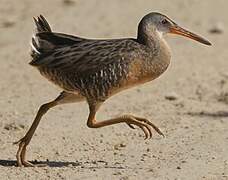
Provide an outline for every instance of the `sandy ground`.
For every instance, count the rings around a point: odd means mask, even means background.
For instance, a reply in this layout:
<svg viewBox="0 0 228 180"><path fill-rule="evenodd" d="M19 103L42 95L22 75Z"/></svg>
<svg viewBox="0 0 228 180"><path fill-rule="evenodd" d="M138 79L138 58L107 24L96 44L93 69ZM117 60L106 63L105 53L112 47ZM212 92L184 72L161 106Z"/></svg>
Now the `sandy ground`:
<svg viewBox="0 0 228 180"><path fill-rule="evenodd" d="M124 1L118 0L113 1L101 0L82 1L44 0L35 1L27 0L0 0L0 94L0 138L0 179L114 179L128 180L149 179L197 179L228 180L228 174L228 40L227 28L228 23L227 12L228 0L209 0L205 1L189 0L158 1L152 0L128 0ZM98 129L90 129L85 125L88 114L88 108L86 103L64 105L54 108L43 118L37 131L28 148L27 158L32 161L44 162L50 166L39 168L22 168L16 167L15 154L18 147L11 144L23 136L31 124L39 106L57 96L60 90L42 77L37 70L26 64L30 61L29 50L29 43L33 30L33 24L32 17L41 14L45 15L51 24L54 30L86 37L95 38L135 37L138 23L142 16L151 11L157 11L162 12L183 26L206 37L214 44L211 48L179 37L172 36L167 38L172 50L172 62L167 72L155 81L119 94L109 99L98 114L98 119L104 119L126 113L131 113L151 119L157 125L162 129L167 137L163 138L156 134L151 140L144 141L141 130L132 130L124 124ZM222 33L213 33L209 31L215 27L221 28ZM174 96L175 100L169 100L168 96Z"/></svg>

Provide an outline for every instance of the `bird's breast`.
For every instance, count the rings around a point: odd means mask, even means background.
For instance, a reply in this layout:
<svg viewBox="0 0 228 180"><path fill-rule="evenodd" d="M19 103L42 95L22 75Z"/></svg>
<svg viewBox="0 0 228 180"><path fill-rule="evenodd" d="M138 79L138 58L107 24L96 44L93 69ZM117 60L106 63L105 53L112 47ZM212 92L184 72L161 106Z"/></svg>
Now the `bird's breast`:
<svg viewBox="0 0 228 180"><path fill-rule="evenodd" d="M170 63L171 55L170 50L168 46L165 41L161 40L161 41L158 47L157 45L156 53L148 53L147 56L136 57L129 66L128 74L126 80L125 82L124 80L125 85L129 87L136 85L145 83L151 81L155 79L165 72L168 67Z"/></svg>

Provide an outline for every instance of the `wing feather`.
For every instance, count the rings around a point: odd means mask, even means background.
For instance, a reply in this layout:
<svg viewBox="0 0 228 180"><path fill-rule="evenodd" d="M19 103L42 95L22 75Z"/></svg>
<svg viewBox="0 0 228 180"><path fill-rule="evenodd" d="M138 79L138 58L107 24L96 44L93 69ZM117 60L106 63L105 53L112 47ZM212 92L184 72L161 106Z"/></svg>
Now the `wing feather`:
<svg viewBox="0 0 228 180"><path fill-rule="evenodd" d="M124 62L131 59L126 56L135 56L137 51L139 48L139 44L133 39L122 39L120 40L86 40L77 44L65 47L59 48L54 49L50 54L46 54L46 56L41 58L36 62L40 62L35 66L44 67L47 69L52 69L60 71L66 73L74 73L78 75L85 74L90 74L100 70L100 69L104 68L110 64L114 63L118 61L119 63Z"/></svg>

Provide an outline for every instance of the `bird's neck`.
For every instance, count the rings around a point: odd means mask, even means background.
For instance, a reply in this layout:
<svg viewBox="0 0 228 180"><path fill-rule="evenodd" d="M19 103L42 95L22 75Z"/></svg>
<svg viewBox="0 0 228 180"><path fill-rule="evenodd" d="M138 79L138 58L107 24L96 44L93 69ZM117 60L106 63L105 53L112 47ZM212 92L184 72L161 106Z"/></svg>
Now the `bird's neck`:
<svg viewBox="0 0 228 180"><path fill-rule="evenodd" d="M159 46L159 43L161 39L162 34L159 34L155 29L151 29L149 30L144 26L139 24L138 30L137 41L141 44L142 44L150 48L154 49L155 48L159 48L156 46Z"/></svg>
<svg viewBox="0 0 228 180"><path fill-rule="evenodd" d="M155 30L151 30L150 32L146 31L142 28L140 30L140 27L138 31L138 35L137 39L138 43L142 44L147 47L148 51L149 51L150 57L146 58L143 62L144 62L144 71L145 77L148 77L148 80L154 79L160 76L167 68L170 62L171 55L170 50L168 45L160 33Z"/></svg>
<svg viewBox="0 0 228 180"><path fill-rule="evenodd" d="M161 49L165 50L169 53L170 53L170 49L163 36L163 33L156 30L156 28L150 28L149 31L147 27L140 24L139 25L138 29L137 42L146 46L150 49L153 55L153 56L157 54L158 54Z"/></svg>

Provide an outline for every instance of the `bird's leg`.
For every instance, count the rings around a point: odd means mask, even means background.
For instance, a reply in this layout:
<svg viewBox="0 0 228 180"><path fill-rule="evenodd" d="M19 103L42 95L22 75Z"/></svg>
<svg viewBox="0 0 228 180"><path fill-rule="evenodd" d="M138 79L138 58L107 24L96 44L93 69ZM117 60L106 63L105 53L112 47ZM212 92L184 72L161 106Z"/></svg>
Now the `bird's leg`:
<svg viewBox="0 0 228 180"><path fill-rule="evenodd" d="M36 129L37 128L42 117L49 109L57 105L65 103L76 102L82 100L82 97L77 95L68 93L63 91L56 99L52 101L42 105L39 109L35 118L31 126L23 138L13 144L19 144L19 147L16 155L18 166L34 166L33 164L25 160L26 148L33 136Z"/></svg>
<svg viewBox="0 0 228 180"><path fill-rule="evenodd" d="M19 148L16 155L18 166L34 166L33 164L25 160L26 148L29 143L30 142L39 123L43 115L51 108L57 105L58 99L57 97L57 99L48 103L44 104L40 107L36 116L30 128L27 132L24 137L19 140L20 141L15 142L15 144L19 144Z"/></svg>
<svg viewBox="0 0 228 180"><path fill-rule="evenodd" d="M163 136L164 138L164 135L160 130L158 127L148 120L144 118L138 117L131 115L125 115L115 118L97 122L95 116L101 104L102 103L90 103L89 105L90 109L89 118L88 116L87 126L91 128L98 128L115 124L121 123L125 123L130 127L134 129L134 127L133 125L137 126L140 128L141 128L145 135L145 139L153 137L152 136L152 128L159 134Z"/></svg>

